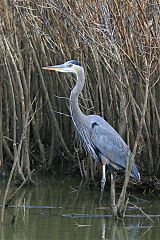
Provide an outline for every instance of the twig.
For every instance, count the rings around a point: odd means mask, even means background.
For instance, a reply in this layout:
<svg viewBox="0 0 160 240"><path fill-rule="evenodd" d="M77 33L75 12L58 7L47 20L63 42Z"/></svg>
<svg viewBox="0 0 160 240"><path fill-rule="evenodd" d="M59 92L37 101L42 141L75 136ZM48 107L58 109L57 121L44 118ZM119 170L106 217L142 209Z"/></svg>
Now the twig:
<svg viewBox="0 0 160 240"><path fill-rule="evenodd" d="M33 169L29 174L27 177L21 184L14 192L6 202L5 206L7 207L10 203L14 197L21 189L26 183L33 173L34 173L35 169Z"/></svg>
<svg viewBox="0 0 160 240"><path fill-rule="evenodd" d="M75 225L78 227L91 227L93 225L82 224L78 224L75 220Z"/></svg>
<svg viewBox="0 0 160 240"><path fill-rule="evenodd" d="M141 207L139 207L136 205L128 201L129 205L130 204L142 212L154 225L154 222L149 215L144 212Z"/></svg>

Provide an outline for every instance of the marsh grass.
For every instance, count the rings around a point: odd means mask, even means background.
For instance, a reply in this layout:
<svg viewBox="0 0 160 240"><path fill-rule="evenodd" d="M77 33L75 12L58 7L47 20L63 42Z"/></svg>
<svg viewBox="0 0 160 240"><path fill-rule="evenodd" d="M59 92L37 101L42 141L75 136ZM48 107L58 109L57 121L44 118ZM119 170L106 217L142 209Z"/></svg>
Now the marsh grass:
<svg viewBox="0 0 160 240"><path fill-rule="evenodd" d="M147 174L159 177L160 161L159 155L160 149L160 73L159 56L160 52L159 43L160 38L159 9L158 1L101 1L97 0L84 1L80 0L76 1L52 1L48 0L28 1L7 1L2 0L0 26L0 64L1 68L0 75L0 156L1 166L12 165L12 175L18 175L23 182L33 169L40 166L47 169L56 168L57 158L62 168L79 168L82 177L94 178L97 171L91 159L87 161L86 156L81 147L75 140L75 135L69 112L68 98L71 90L75 83L74 77L43 71L41 67L61 63L70 59L77 59L85 66L86 84L79 101L84 113L88 114L97 113L106 119L120 134L133 150L140 127L135 158L141 172L145 171ZM144 119L141 118L146 104ZM148 90L148 94L146 97L146 85Z"/></svg>

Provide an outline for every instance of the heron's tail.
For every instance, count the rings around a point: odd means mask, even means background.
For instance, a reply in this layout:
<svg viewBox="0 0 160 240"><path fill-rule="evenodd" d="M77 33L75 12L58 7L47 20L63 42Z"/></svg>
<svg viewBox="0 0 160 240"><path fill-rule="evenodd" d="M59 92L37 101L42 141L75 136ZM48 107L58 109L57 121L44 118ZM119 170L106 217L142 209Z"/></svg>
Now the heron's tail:
<svg viewBox="0 0 160 240"><path fill-rule="evenodd" d="M137 167L135 163L133 163L131 172L131 176L138 182L140 182L140 174Z"/></svg>

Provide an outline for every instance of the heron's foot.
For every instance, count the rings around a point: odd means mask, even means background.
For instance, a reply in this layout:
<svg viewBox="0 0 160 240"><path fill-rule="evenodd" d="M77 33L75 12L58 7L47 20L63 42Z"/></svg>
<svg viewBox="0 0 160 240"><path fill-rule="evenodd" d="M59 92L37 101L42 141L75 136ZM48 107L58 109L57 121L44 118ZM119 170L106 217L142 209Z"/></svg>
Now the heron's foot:
<svg viewBox="0 0 160 240"><path fill-rule="evenodd" d="M104 190L106 179L102 179L101 182L101 192L105 191Z"/></svg>
<svg viewBox="0 0 160 240"><path fill-rule="evenodd" d="M103 178L101 181L101 192L99 201L99 205L102 206L103 193L104 191L106 179Z"/></svg>

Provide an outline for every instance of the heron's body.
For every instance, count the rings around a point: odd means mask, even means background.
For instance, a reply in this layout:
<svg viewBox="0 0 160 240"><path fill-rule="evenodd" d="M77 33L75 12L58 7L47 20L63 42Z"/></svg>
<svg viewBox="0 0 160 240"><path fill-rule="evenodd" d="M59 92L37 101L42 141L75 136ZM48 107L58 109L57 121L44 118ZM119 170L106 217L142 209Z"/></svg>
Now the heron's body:
<svg viewBox="0 0 160 240"><path fill-rule="evenodd" d="M121 137L114 129L114 128L101 117L97 115L91 115L87 116L83 114L81 117L81 120L76 121L76 119L74 119L74 115L72 115L72 117L74 124L83 143L85 148L93 158L97 161L101 162L101 164L107 164L109 170L110 169L111 169L119 171L125 171L126 163L127 159L129 159L127 156L131 154L130 150L124 141ZM133 164L131 174L132 177L139 181L139 174L137 168L135 164Z"/></svg>
<svg viewBox="0 0 160 240"><path fill-rule="evenodd" d="M71 93L70 98L70 109L73 122L78 133L80 137L84 144L85 148L94 159L101 162L103 166L102 180L102 184L101 189L103 191L106 179L105 174L105 167L107 164L109 169L121 171L125 171L126 165L126 161L128 160L131 153L128 147L122 138L114 129L114 128L101 117L97 115L85 115L81 110L78 103L78 98L83 88L85 80L84 74L84 70L80 63L74 60L72 60L63 64L44 68L48 70L53 70L61 72L71 72L76 74L77 78L77 82ZM138 182L140 179L140 175L136 166L134 162L131 171L131 176L135 178Z"/></svg>

